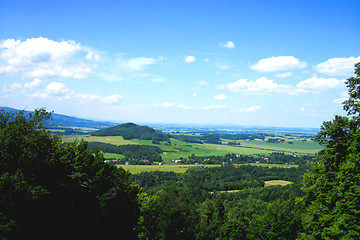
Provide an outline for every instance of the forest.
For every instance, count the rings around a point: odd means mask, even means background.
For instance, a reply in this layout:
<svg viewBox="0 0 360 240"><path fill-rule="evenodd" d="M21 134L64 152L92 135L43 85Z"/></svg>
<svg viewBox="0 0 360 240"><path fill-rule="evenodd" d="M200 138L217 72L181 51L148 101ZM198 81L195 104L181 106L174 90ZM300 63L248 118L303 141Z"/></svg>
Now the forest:
<svg viewBox="0 0 360 240"><path fill-rule="evenodd" d="M129 239L359 239L360 233L360 64L356 64L356 76L348 78L346 82L349 92L349 98L342 104L348 116L335 115L333 121L325 121L315 139L326 147L317 154L316 158L306 160L312 164L301 164L297 167L287 168L235 165L228 162L218 167L197 167L187 169L185 173L163 172L158 171L141 173L132 175L120 166L106 163L104 156L99 149L90 149L87 141L76 141L63 144L59 136L50 132L43 124L52 116L43 109L37 109L34 113L0 111L0 239L22 239L26 238L43 239L55 238L64 239L94 239L121 238L125 236ZM271 180L286 180L287 186L268 186ZM285 155L278 154L273 158L286 159Z"/></svg>

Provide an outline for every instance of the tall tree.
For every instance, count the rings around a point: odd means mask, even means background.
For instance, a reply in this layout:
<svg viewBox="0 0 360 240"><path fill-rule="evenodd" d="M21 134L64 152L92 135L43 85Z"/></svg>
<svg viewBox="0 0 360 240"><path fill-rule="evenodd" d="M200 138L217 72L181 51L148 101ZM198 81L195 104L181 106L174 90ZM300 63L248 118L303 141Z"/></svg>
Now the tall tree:
<svg viewBox="0 0 360 240"><path fill-rule="evenodd" d="M42 239L65 238L104 238L116 235L120 232L132 240L137 237L133 230L137 223L139 215L138 193L139 189L129 181L129 172L104 163L103 155L96 151L88 150L86 142L76 142L62 146L60 139L54 135L41 124L51 116L43 108L27 115L22 111L15 113L0 112L0 239L18 239L27 238Z"/></svg>
<svg viewBox="0 0 360 240"><path fill-rule="evenodd" d="M334 120L322 123L321 130L316 137L319 142L326 145L326 148L319 153L317 159L313 162L311 171L304 176L303 189L306 193L303 199L307 210L303 220L305 231L301 236L307 239L360 239L360 225L359 221L360 217L360 63L357 63L355 72L356 76L350 77L345 81L349 90L349 99L344 102L344 109L347 113L347 116L335 116Z"/></svg>

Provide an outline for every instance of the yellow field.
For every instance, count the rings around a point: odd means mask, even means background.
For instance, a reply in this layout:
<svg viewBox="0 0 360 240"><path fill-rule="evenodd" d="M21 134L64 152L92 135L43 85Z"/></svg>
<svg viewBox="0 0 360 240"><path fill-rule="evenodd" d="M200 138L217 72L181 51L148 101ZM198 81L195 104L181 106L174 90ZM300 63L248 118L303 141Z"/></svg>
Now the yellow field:
<svg viewBox="0 0 360 240"><path fill-rule="evenodd" d="M82 135L84 136L73 136L67 137L69 136L63 137L62 136L62 140L65 142L72 142L75 140L80 140L82 139L88 142L100 142L112 144L117 145L137 144L140 144L133 141L127 140L126 140L121 136L108 136L104 137L98 136Z"/></svg>
<svg viewBox="0 0 360 240"><path fill-rule="evenodd" d="M266 187L269 186L273 186L277 185L284 186L289 184L293 184L291 183L293 182L281 180L271 180L269 181L265 181L265 185Z"/></svg>

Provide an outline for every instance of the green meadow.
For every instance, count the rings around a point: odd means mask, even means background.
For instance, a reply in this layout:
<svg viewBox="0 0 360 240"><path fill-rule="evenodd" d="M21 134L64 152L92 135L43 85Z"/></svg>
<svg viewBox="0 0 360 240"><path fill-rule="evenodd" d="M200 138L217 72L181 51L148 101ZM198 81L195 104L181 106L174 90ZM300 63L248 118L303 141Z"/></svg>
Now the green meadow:
<svg viewBox="0 0 360 240"><path fill-rule="evenodd" d="M126 140L121 136L108 136L104 137L85 135L80 135L68 136L66 135L62 137L63 142L70 142L83 139L89 142L100 142L118 145L136 144L157 146L164 152L160 155L165 163L171 163L171 160L174 160L182 158L187 158L193 154L198 157L213 156L223 156L227 154L259 155L268 155L274 152L282 152L286 154L294 154L301 155L308 154L313 155L324 148L309 138L287 137L282 137L283 141L278 143L271 143L267 141L269 138L262 140L239 140L235 141L238 145L227 145L228 142L233 141L226 139L221 139L223 144L213 144L205 143L201 144L197 143L189 143L176 139L171 138L170 143L166 142L160 142L160 144L153 144L151 140L142 140L138 139ZM120 154L105 153L105 158L110 159L122 159L124 156Z"/></svg>

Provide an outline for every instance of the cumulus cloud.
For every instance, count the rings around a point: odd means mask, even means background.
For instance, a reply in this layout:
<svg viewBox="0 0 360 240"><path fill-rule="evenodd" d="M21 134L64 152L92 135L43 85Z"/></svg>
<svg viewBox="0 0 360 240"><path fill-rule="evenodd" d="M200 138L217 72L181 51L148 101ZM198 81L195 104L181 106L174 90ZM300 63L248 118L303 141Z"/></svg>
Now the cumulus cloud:
<svg viewBox="0 0 360 240"><path fill-rule="evenodd" d="M196 60L194 56L186 56L185 58L185 62L190 63L197 61Z"/></svg>
<svg viewBox="0 0 360 240"><path fill-rule="evenodd" d="M42 81L39 79L34 79L33 81L29 83L25 83L24 87L27 88L32 89L30 88L35 88L41 85Z"/></svg>
<svg viewBox="0 0 360 240"><path fill-rule="evenodd" d="M221 45L221 46L226 48L231 49L235 48L235 44L231 41L227 41L229 42L219 44Z"/></svg>
<svg viewBox="0 0 360 240"><path fill-rule="evenodd" d="M80 44L73 41L63 41L59 42L47 39L47 38L40 37L38 38L32 38L24 41L12 39L4 40L0 42L0 73L20 73L25 77L37 77L54 76L67 77L79 79L85 78L93 72L88 62L83 62L86 60L98 60L99 56L87 49L83 48Z"/></svg>
<svg viewBox="0 0 360 240"><path fill-rule="evenodd" d="M234 82L226 84L218 85L217 88L222 90L226 89L233 92L242 92L248 94L296 94L303 93L311 91L320 92L333 88L341 87L343 81L339 80L335 78L322 78L314 77L301 81L295 86L288 84L279 84L270 79L262 77L254 81L250 81L247 79L240 79Z"/></svg>
<svg viewBox="0 0 360 240"><path fill-rule="evenodd" d="M142 70L145 66L155 64L157 61L158 60L154 58L140 57L139 58L135 58L124 60L122 60L120 64L125 68L126 68L129 70L133 70L137 71Z"/></svg>
<svg viewBox="0 0 360 240"><path fill-rule="evenodd" d="M320 89L318 90L324 89L335 88L340 86L342 82L342 81L339 80L334 78L323 78L313 77L308 79L307 79L298 83L297 86L298 88L306 90L307 89Z"/></svg>
<svg viewBox="0 0 360 240"><path fill-rule="evenodd" d="M102 101L106 103L110 103L112 104L120 102L121 99L123 99L123 96L119 94L113 94L115 95L111 95L107 97L102 98Z"/></svg>
<svg viewBox="0 0 360 240"><path fill-rule="evenodd" d="M215 95L214 98L218 100L226 100L228 98L227 95L223 94L217 94L219 95Z"/></svg>
<svg viewBox="0 0 360 240"><path fill-rule="evenodd" d="M308 63L304 62L301 62L296 58L292 56L279 56L277 57L265 58L260 60L255 64L250 66L251 69L261 72L267 72L284 71L292 69L301 69L306 67Z"/></svg>
<svg viewBox="0 0 360 240"><path fill-rule="evenodd" d="M353 66L357 63L360 62L360 55L359 57L339 58L332 58L326 61L315 66L314 67L314 68L317 72L333 76L345 76L352 75L354 72L355 67Z"/></svg>
<svg viewBox="0 0 360 240"><path fill-rule="evenodd" d="M240 92L240 91L248 93L264 94L271 93L284 92L289 93L293 93L293 89L291 85L278 84L276 83L272 80L266 78L266 77L262 77L254 81L250 81L247 79L241 79L237 81L232 83L228 83L227 85L221 85L217 87L220 88L224 88L234 92Z"/></svg>
<svg viewBox="0 0 360 240"><path fill-rule="evenodd" d="M252 112L257 111L262 107L258 106L253 106L248 108L244 111L248 112Z"/></svg>
<svg viewBox="0 0 360 240"><path fill-rule="evenodd" d="M72 93L70 89L65 86L66 85L60 82L52 82L45 88L46 92L48 95L59 96L65 96L71 93Z"/></svg>
<svg viewBox="0 0 360 240"><path fill-rule="evenodd" d="M259 110L262 108L259 106L253 106L249 107L244 109L245 108L237 108L233 109L234 112L239 113L245 113L254 112Z"/></svg>

